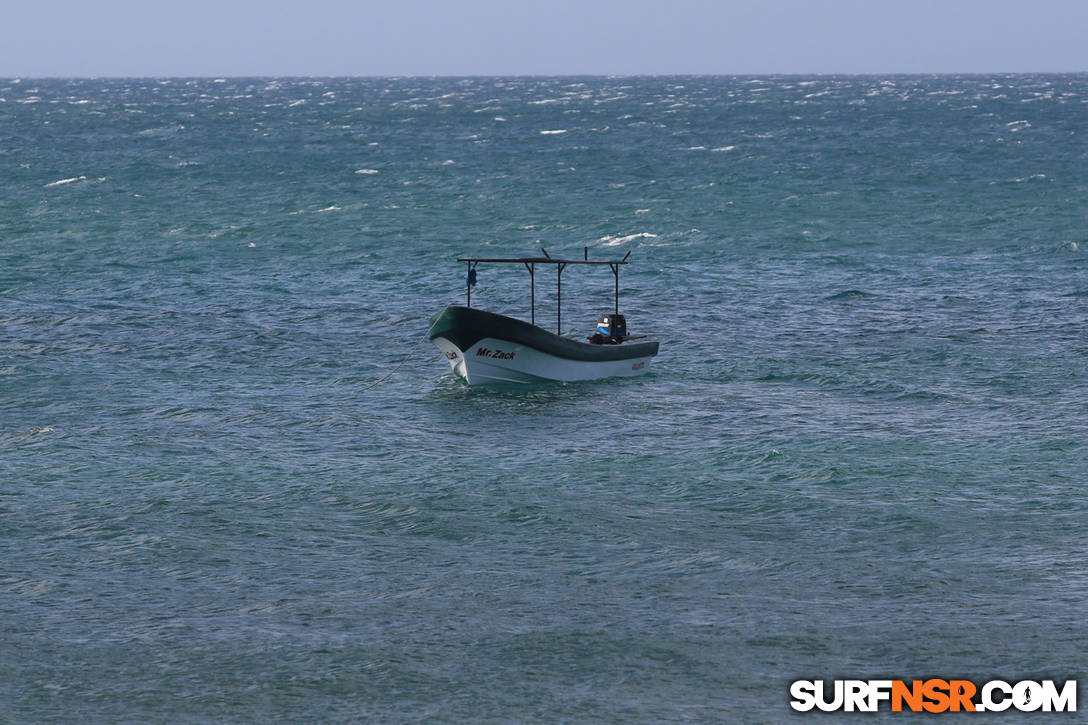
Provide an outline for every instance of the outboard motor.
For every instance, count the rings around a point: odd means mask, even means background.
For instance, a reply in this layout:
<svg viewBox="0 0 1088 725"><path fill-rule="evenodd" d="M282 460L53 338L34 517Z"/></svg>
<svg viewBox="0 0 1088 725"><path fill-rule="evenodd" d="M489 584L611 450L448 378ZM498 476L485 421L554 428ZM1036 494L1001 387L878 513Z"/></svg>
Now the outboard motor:
<svg viewBox="0 0 1088 725"><path fill-rule="evenodd" d="M626 322L625 318L622 314L608 313L604 313L598 316L597 327L597 332L602 338L601 342L605 344L619 344L627 334Z"/></svg>

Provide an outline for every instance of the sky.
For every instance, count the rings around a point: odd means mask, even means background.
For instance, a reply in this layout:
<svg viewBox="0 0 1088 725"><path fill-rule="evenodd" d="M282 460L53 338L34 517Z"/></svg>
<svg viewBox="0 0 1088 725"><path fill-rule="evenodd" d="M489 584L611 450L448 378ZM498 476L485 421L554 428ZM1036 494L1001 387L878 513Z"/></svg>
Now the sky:
<svg viewBox="0 0 1088 725"><path fill-rule="evenodd" d="M1088 72L1088 0L569 0L190 0L166 3L159 0L17 0L5 8L0 26L0 77L48 77L512 75L837 74L1061 72Z"/></svg>

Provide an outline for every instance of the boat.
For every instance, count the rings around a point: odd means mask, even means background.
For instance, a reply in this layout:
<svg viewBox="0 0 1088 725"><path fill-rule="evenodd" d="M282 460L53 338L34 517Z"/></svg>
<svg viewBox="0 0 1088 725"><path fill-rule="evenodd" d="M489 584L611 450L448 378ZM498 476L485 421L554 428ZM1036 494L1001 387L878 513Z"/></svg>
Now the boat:
<svg viewBox="0 0 1088 725"><path fill-rule="evenodd" d="M645 341L646 335L628 335L626 319L619 311L619 270L627 262L630 252L618 260L590 260L586 247L582 259L552 258L545 249L541 257L500 258L459 257L457 261L467 264L465 305L449 305L432 317L428 338L444 355L454 373L470 385L503 384L530 384L557 381L567 382L642 375L649 371L651 359L658 354L659 342ZM570 265L609 265L615 277L615 303L613 312L599 314L596 331L584 341L561 336L562 273ZM530 322L472 307L472 288L476 283L476 267L480 264L523 264L530 274ZM556 268L556 334L535 325L535 273L537 267L550 265Z"/></svg>

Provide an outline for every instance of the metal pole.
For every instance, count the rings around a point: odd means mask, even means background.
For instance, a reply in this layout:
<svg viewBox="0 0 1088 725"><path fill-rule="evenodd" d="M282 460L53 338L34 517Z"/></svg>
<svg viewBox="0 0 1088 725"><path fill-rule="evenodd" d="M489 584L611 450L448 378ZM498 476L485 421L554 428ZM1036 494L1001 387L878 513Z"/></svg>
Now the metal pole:
<svg viewBox="0 0 1088 725"><path fill-rule="evenodd" d="M530 274L531 284L531 324L535 325L535 263L523 262L523 263Z"/></svg>
<svg viewBox="0 0 1088 725"><path fill-rule="evenodd" d="M619 286L618 282L619 276L619 264L611 264L609 265L613 272L615 277L615 314L619 315Z"/></svg>
<svg viewBox="0 0 1088 725"><path fill-rule="evenodd" d="M561 275L564 265L560 263L561 264L557 264L557 335L561 335Z"/></svg>

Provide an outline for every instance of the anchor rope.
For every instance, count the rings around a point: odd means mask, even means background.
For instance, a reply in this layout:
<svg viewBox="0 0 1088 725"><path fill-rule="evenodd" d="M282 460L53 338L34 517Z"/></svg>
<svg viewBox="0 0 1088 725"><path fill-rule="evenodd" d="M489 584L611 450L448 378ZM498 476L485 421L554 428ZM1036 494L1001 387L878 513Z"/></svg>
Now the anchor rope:
<svg viewBox="0 0 1088 725"><path fill-rule="evenodd" d="M430 326L427 331L413 347L402 361L387 374L375 382L359 389L355 392L363 392L371 389L384 382L393 376L414 354L421 344L429 338L430 333L438 322L442 313L452 305L446 305L436 316L435 320Z"/></svg>

